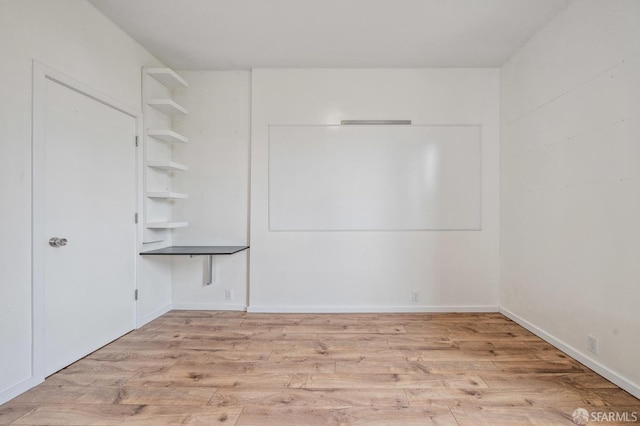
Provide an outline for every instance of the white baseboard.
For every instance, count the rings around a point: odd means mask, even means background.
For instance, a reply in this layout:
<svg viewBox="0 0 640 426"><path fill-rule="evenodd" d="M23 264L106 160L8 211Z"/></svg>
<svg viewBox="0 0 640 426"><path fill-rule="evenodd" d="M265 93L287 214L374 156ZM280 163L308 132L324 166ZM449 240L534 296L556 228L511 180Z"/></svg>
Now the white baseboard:
<svg viewBox="0 0 640 426"><path fill-rule="evenodd" d="M29 378L1 392L0 393L0 405L4 404L12 399L34 387L43 382L43 380L37 380L34 376Z"/></svg>
<svg viewBox="0 0 640 426"><path fill-rule="evenodd" d="M627 379L604 365L552 335L548 333L521 317L505 308L500 308L501 313L528 330L576 360L628 392L638 398L640 398L640 386Z"/></svg>
<svg viewBox="0 0 640 426"><path fill-rule="evenodd" d="M208 310L231 311L246 311L247 309L244 304L227 304L205 303L173 303L173 310Z"/></svg>
<svg viewBox="0 0 640 426"><path fill-rule="evenodd" d="M480 312L499 312L499 306L414 306L410 305L402 306L260 306L252 305L247 307L247 312L254 313L429 313Z"/></svg>
<svg viewBox="0 0 640 426"><path fill-rule="evenodd" d="M149 314L144 317L137 323L136 327L139 328L154 320L167 313L174 309L171 303Z"/></svg>

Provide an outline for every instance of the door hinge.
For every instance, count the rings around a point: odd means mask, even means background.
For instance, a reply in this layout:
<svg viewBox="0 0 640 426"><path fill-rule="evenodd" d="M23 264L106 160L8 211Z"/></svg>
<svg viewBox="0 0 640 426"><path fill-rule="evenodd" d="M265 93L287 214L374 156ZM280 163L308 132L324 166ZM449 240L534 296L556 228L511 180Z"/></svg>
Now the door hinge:
<svg viewBox="0 0 640 426"><path fill-rule="evenodd" d="M139 146L138 137L139 136L135 136L135 146L137 147Z"/></svg>
<svg viewBox="0 0 640 426"><path fill-rule="evenodd" d="M137 225L138 221L138 215L137 211L134 215L134 221Z"/></svg>
<svg viewBox="0 0 640 426"><path fill-rule="evenodd" d="M134 300L136 300L137 302L138 298L138 289L136 289L134 293Z"/></svg>

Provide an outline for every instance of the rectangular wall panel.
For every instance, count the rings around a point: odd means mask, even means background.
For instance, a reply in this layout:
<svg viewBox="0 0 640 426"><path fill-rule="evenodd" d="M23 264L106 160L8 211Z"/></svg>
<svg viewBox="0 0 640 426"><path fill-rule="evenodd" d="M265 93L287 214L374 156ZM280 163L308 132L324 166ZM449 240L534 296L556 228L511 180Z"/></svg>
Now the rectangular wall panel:
<svg viewBox="0 0 640 426"><path fill-rule="evenodd" d="M417 230L480 230L481 190L480 126L338 125L315 126L269 126L269 225L271 231L348 231L371 230L394 231Z"/></svg>

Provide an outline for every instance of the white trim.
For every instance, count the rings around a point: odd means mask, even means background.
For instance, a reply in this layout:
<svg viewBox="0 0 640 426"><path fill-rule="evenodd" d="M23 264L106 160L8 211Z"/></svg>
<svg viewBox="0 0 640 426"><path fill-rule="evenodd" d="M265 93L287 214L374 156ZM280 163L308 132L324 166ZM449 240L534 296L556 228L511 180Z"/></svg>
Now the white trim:
<svg viewBox="0 0 640 426"><path fill-rule="evenodd" d="M137 133L136 160L136 212L137 216L136 231L135 274L136 272L136 290L140 291L140 284L143 278L140 276L143 270L141 264L143 260L139 253L143 250L144 230L144 197L141 195L144 194L144 180L145 176L144 169L145 146L143 142L144 126L144 116L141 114L138 120L136 129ZM136 329L143 325L144 318L141 318L142 315L139 296L136 302L135 323Z"/></svg>
<svg viewBox="0 0 640 426"><path fill-rule="evenodd" d="M521 317L505 308L501 307L499 312L507 317L571 357L618 386L638 398L640 398L640 386L604 365L552 335L543 330Z"/></svg>
<svg viewBox="0 0 640 426"><path fill-rule="evenodd" d="M34 72L33 77L39 76L51 80L107 106L123 113L135 119L139 119L140 113L139 111L89 86L39 62L33 61Z"/></svg>
<svg viewBox="0 0 640 426"><path fill-rule="evenodd" d="M0 405L4 404L12 399L34 387L38 385L45 380L36 380L33 376L1 392L0 393Z"/></svg>
<svg viewBox="0 0 640 426"><path fill-rule="evenodd" d="M254 313L457 313L468 313L472 312L485 313L499 312L499 306L420 306L339 306L260 306L252 305L247 308L247 312Z"/></svg>
<svg viewBox="0 0 640 426"><path fill-rule="evenodd" d="M136 328L139 328L154 320L167 313L174 309L172 304L169 304L147 315L139 320L136 325Z"/></svg>
<svg viewBox="0 0 640 426"><path fill-rule="evenodd" d="M173 303L173 310L189 310L220 311L246 311L247 309L245 305L241 304L231 304L209 303Z"/></svg>
<svg viewBox="0 0 640 426"><path fill-rule="evenodd" d="M32 80L33 87L32 94L32 194L32 327L32 377L35 382L41 382L45 378L44 353L45 298L44 275L44 268L45 248L40 242L45 237L44 220L44 166L45 162L44 149L44 138L45 102L46 80L47 68L34 60Z"/></svg>
<svg viewBox="0 0 640 426"><path fill-rule="evenodd" d="M44 225L45 220L44 201L45 176L44 172L45 158L45 124L46 88L47 80L54 82L79 93L135 119L136 132L141 128L140 117L140 112L103 93L88 86L62 73L34 60L32 70L32 195L32 241L31 245L32 255L32 377L23 383L25 387L22 392L42 382L45 376L45 299L44 270L45 247L41 242L46 240ZM134 273L134 287L137 288L137 269ZM137 165L135 175L137 189L139 178ZM137 256L137 246L132 248L132 256ZM134 319L137 315L137 304L134 304ZM135 202L137 207L139 195L136 189L136 198ZM135 329L135 320L131 325L131 330ZM136 242L141 238L136 234Z"/></svg>

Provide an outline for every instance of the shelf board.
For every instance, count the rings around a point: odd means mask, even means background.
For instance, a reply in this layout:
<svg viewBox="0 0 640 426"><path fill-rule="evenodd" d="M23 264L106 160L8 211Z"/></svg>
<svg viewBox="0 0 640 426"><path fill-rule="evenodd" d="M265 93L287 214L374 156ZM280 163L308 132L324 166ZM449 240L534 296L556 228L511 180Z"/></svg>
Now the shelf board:
<svg viewBox="0 0 640 426"><path fill-rule="evenodd" d="M185 165L170 161L147 161L146 165L149 167L163 170L169 172L183 171L187 171L188 167Z"/></svg>
<svg viewBox="0 0 640 426"><path fill-rule="evenodd" d="M171 130L148 130L146 135L168 143L186 143L189 141L186 137L179 134Z"/></svg>
<svg viewBox="0 0 640 426"><path fill-rule="evenodd" d="M167 99L150 99L146 102L149 106L163 113L170 115L187 115L188 111L183 107L174 101L170 99L166 98Z"/></svg>
<svg viewBox="0 0 640 426"><path fill-rule="evenodd" d="M164 191L162 192L148 192L147 191L146 196L150 198L176 199L186 199L188 198L188 194L174 192L168 191Z"/></svg>
<svg viewBox="0 0 640 426"><path fill-rule="evenodd" d="M188 222L151 222L146 224L147 229L172 229L176 228L187 227L188 226Z"/></svg>
<svg viewBox="0 0 640 426"><path fill-rule="evenodd" d="M147 74L159 82L167 88L184 87L184 88L188 87L188 83L180 76L176 72L171 69L167 68L147 68L146 71Z"/></svg>

